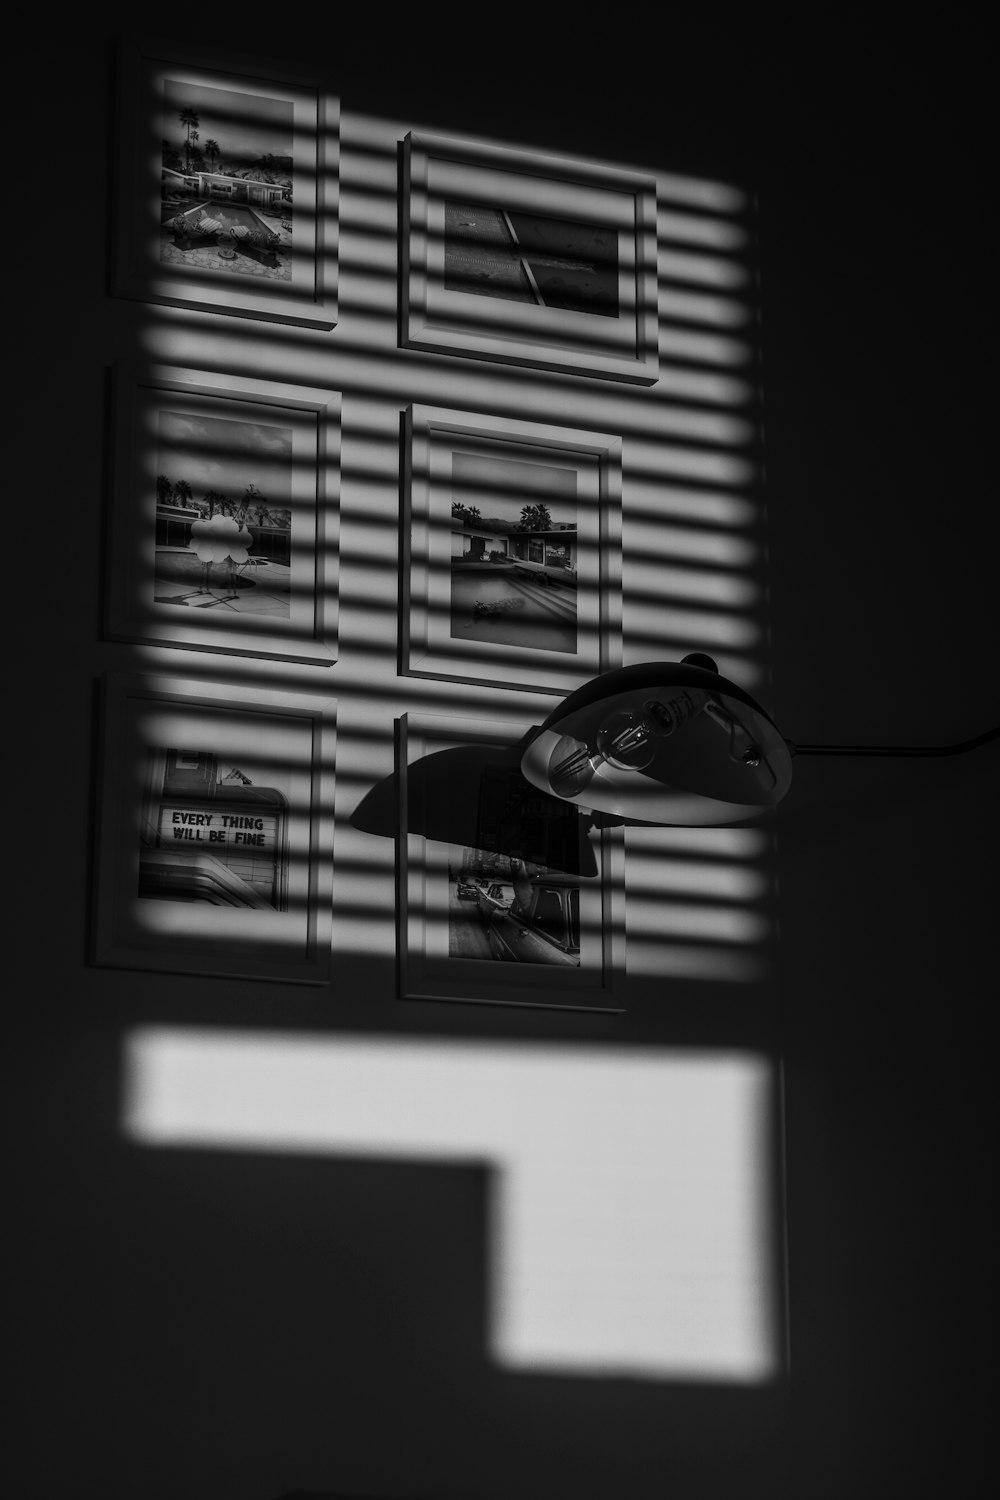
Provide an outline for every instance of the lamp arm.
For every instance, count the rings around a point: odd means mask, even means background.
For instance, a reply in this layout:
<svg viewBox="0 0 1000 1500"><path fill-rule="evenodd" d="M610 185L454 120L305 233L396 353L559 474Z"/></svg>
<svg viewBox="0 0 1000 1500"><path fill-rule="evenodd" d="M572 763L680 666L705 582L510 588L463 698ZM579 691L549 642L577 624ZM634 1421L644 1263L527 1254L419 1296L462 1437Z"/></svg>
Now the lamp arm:
<svg viewBox="0 0 1000 1500"><path fill-rule="evenodd" d="M1000 725L967 740L953 744L937 746L894 746L802 745L786 739L785 743L793 756L809 754L822 755L843 755L897 757L937 757L965 753L1000 737Z"/></svg>

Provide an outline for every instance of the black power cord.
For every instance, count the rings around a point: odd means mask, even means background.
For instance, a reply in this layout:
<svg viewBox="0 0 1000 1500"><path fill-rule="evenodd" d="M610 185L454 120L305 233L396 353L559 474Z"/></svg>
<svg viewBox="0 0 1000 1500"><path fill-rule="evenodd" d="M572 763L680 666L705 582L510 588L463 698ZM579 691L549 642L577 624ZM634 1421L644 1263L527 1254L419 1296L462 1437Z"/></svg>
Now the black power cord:
<svg viewBox="0 0 1000 1500"><path fill-rule="evenodd" d="M937 746L891 746L800 745L788 740L785 742L792 756L809 754L829 755L933 757L953 755L970 751L1000 736L1000 725L968 740L952 744Z"/></svg>

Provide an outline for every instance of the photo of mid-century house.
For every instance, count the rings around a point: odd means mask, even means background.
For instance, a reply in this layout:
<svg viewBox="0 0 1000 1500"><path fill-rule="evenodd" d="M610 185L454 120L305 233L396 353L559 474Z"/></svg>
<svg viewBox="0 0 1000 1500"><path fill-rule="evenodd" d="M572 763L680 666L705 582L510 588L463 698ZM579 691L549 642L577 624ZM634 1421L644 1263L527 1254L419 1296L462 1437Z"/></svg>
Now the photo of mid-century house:
<svg viewBox="0 0 1000 1500"><path fill-rule="evenodd" d="M453 526L451 540L451 635L457 637L571 652L577 650L577 533L575 527L514 530L508 532L470 520L469 525Z"/></svg>
<svg viewBox="0 0 1000 1500"><path fill-rule="evenodd" d="M459 451L452 455L450 551L450 633L452 638L574 653L577 649L577 568L578 564L577 475L572 468L532 459Z"/></svg>
<svg viewBox="0 0 1000 1500"><path fill-rule="evenodd" d="M452 530L452 557L455 562L470 563L484 561L521 563L526 576L543 576L546 582L561 585L575 584L577 536L575 528L534 530L510 534L491 532L477 527L472 531L456 527Z"/></svg>
<svg viewBox="0 0 1000 1500"><path fill-rule="evenodd" d="M208 273L240 274L286 281L291 279L293 176L292 106L287 102L241 95L200 84L167 80L164 85L163 140L161 162L161 261Z"/></svg>
<svg viewBox="0 0 1000 1500"><path fill-rule="evenodd" d="M286 189L280 184L204 171L186 172L164 167L162 171L163 198L188 196L218 201L256 205L279 212L286 203Z"/></svg>

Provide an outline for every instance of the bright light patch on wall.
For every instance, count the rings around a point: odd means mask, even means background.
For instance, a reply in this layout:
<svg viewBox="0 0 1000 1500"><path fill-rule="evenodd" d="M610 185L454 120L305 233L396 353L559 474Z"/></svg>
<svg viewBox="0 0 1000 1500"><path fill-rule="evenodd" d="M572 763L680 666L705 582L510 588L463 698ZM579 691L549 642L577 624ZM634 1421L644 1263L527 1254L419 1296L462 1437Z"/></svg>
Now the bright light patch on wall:
<svg viewBox="0 0 1000 1500"><path fill-rule="evenodd" d="M767 893L768 879L760 869L716 860L665 858L647 858L637 855L630 858L628 872L629 890L640 896L644 895L654 901L666 894L732 901L751 901L760 899Z"/></svg>
<svg viewBox="0 0 1000 1500"><path fill-rule="evenodd" d="M756 1054L693 1051L615 1052L401 1040L383 1041L154 1028L136 1031L126 1041L124 1127L131 1139L151 1147L187 1147L485 1164L495 1169L488 1324L492 1356L505 1366L572 1373L754 1383L776 1375L779 1366L771 1141L774 1088L773 1066Z"/></svg>
<svg viewBox="0 0 1000 1500"><path fill-rule="evenodd" d="M656 602L627 601L626 626L632 634L653 644L664 638L690 642L688 649L693 650L700 644L702 650L719 646L744 650L756 644L760 636L760 627L751 619L742 615L725 615L711 611L699 611L670 608Z"/></svg>
<svg viewBox="0 0 1000 1500"><path fill-rule="evenodd" d="M657 897L646 900L631 898L631 892L626 911L626 928L629 935L652 938L659 936L687 940L748 944L763 941L769 933L769 923L764 915L746 911L743 907L719 904L700 905Z"/></svg>
<svg viewBox="0 0 1000 1500"><path fill-rule="evenodd" d="M663 564L634 562L630 561L630 577L635 576L636 593L696 602L703 605L732 609L744 608L755 604L760 593L760 586L751 580L736 574L689 568L663 566Z"/></svg>
<svg viewBox="0 0 1000 1500"><path fill-rule="evenodd" d="M652 977L660 981L683 979L706 982L751 983L762 981L767 973L767 961L759 949L714 943L688 943L681 940L671 940L658 933L652 936L637 934L630 928L627 934L627 970L630 975Z"/></svg>
<svg viewBox="0 0 1000 1500"><path fill-rule="evenodd" d="M756 562L759 550L751 540L743 536L718 531L710 532L693 528L683 531L675 527L659 526L655 530L649 525L636 524L636 534L639 545L645 552L664 557L672 562L681 559L699 564L738 568L750 567Z"/></svg>

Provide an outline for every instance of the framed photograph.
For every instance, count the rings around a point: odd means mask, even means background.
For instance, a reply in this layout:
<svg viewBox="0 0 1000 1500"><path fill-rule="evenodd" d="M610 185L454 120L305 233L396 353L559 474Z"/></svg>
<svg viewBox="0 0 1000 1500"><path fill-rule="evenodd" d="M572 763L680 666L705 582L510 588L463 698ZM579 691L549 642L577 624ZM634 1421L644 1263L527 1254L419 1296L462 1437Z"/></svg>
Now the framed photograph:
<svg viewBox="0 0 1000 1500"><path fill-rule="evenodd" d="M122 296L328 330L337 322L336 298L339 107L314 81L291 73L265 73L262 63L175 52L170 45L129 43L121 51L117 226L114 290Z"/></svg>
<svg viewBox="0 0 1000 1500"><path fill-rule="evenodd" d="M321 984L329 978L331 961L335 706L300 694L275 693L246 698L245 691L226 684L153 677L105 678L99 786L92 958L98 965Z"/></svg>
<svg viewBox="0 0 1000 1500"><path fill-rule="evenodd" d="M588 814L531 786L520 773L521 741L529 725L406 714L399 721L397 788L399 796L399 973L401 997L564 1009L621 1012L624 949L622 829L599 829Z"/></svg>
<svg viewBox="0 0 1000 1500"><path fill-rule="evenodd" d="M401 612L401 671L408 675L444 677L508 688L530 688L562 693L621 663L621 439L604 434L415 405L406 411L403 481L403 606Z"/></svg>
<svg viewBox="0 0 1000 1500"><path fill-rule="evenodd" d="M144 374L121 365L115 372L114 472L109 520L105 625L110 638L327 665L336 657L340 395L318 390L158 366Z"/></svg>
<svg viewBox="0 0 1000 1500"><path fill-rule="evenodd" d="M402 236L401 343L404 347L649 385L658 379L655 179L604 166L460 140L410 133L404 140Z"/></svg>

